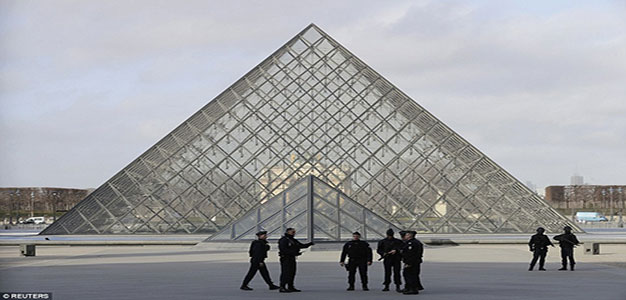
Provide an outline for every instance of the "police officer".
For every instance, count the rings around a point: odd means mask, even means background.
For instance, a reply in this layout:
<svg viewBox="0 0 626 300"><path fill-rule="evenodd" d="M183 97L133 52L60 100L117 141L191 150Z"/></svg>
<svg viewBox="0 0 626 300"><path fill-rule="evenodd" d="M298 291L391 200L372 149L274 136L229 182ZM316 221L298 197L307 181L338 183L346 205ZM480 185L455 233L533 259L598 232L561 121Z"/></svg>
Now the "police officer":
<svg viewBox="0 0 626 300"><path fill-rule="evenodd" d="M295 288L294 282L296 271L296 257L301 255L300 249L307 248L315 243L311 242L304 244L295 239L296 230L292 228L287 228L284 236L278 240L281 269L280 282L280 287L279 292L283 293L296 292L300 292L301 290Z"/></svg>
<svg viewBox="0 0 626 300"><path fill-rule="evenodd" d="M361 236L360 232L354 232L352 240L344 244L340 259L340 264L343 268L345 266L348 272L348 280L349 286L346 290L353 291L354 289L356 269L358 269L362 285L362 289L365 291L369 290L368 286L367 267L372 264L373 255L372 254L372 250L367 242L360 240ZM346 255L349 258L347 266L345 263Z"/></svg>
<svg viewBox="0 0 626 300"><path fill-rule="evenodd" d="M561 249L562 264L562 268L557 270L567 270L567 263L569 258L570 267L570 271L574 271L575 260L574 259L574 247L580 244L576 236L572 233L572 229L569 225L564 228L564 233L554 237L555 240L559 241L559 245Z"/></svg>
<svg viewBox="0 0 626 300"><path fill-rule="evenodd" d="M548 246L554 247L553 243L549 239L545 234L544 236L545 229L541 227L536 230L537 234L533 235L530 240L528 244L531 252L533 252L533 256L528 270L532 271L538 259L539 259L539 271L546 271L545 267L544 269L545 260L548 250Z"/></svg>
<svg viewBox="0 0 626 300"><path fill-rule="evenodd" d="M405 282L405 288L402 293L408 295L415 294L419 294L419 291L424 289L421 284L420 277L421 266L423 253L423 244L415 238L416 232L414 231L405 231L403 236L404 244L402 251L402 260L404 264L403 274Z"/></svg>
<svg viewBox="0 0 626 300"><path fill-rule="evenodd" d="M250 267L248 272L244 279L240 289L245 290L253 290L248 285L258 270L261 274L264 280L268 285L270 290L274 290L279 288L278 286L274 285L271 279L268 271L264 261L270 248L270 246L267 241L267 231L260 231L256 233L258 239L253 241L250 246L249 252L250 260Z"/></svg>
<svg viewBox="0 0 626 300"><path fill-rule="evenodd" d="M377 245L377 253L382 257L378 260L383 260L384 270L384 287L383 291L389 291L389 286L391 282L391 274L393 269L394 281L397 293L401 291L401 269L402 257L400 252L404 244L402 240L395 238L393 229L388 229L386 233L387 237L379 241Z"/></svg>

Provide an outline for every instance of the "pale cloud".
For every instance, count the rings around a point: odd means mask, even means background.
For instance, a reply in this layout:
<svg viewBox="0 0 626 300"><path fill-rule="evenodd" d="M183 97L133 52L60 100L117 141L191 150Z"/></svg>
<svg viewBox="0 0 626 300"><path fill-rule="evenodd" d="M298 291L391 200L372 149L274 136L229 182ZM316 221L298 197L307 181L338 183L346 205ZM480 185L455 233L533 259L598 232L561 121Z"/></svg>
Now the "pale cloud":
<svg viewBox="0 0 626 300"><path fill-rule="evenodd" d="M522 181L530 180L539 185L564 184L576 170L597 184L626 183L626 161L622 158L626 139L626 37L626 6L620 2L527 1L522 3L482 1L370 1L189 1L182 4L169 1L3 1L0 5L0 164L0 185L97 187L311 22L315 23Z"/></svg>

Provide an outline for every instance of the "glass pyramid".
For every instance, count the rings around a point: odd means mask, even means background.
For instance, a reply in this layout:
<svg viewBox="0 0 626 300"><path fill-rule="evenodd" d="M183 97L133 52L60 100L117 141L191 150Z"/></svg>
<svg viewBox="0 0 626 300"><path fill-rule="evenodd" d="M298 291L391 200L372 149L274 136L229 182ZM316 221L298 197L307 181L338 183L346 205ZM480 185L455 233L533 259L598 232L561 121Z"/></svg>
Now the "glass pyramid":
<svg viewBox="0 0 626 300"><path fill-rule="evenodd" d="M239 219L225 227L219 232L210 237L205 241L249 240L256 239L255 233L262 230L266 230L270 239L278 239L288 227L296 228L296 238L319 241L338 241L351 239L353 231L359 231L364 239L383 238L387 229L391 228L398 232L397 227L350 198L342 192L325 183L314 176L309 175L294 183L282 192L249 212Z"/></svg>
<svg viewBox="0 0 626 300"><path fill-rule="evenodd" d="M568 225L579 231L577 226L550 207L546 202L316 26L311 24L110 179L45 230L41 234L102 234L215 233L304 177L314 175L398 227L427 233L527 233L542 225L551 233Z"/></svg>

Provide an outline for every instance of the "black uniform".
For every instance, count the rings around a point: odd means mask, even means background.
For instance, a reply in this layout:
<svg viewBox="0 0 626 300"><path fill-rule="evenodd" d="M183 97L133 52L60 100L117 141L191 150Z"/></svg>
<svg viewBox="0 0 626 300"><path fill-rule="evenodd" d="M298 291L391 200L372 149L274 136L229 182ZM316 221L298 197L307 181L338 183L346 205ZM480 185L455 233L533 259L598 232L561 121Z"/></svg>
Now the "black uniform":
<svg viewBox="0 0 626 300"><path fill-rule="evenodd" d="M420 273L423 253L423 245L418 239L413 238L404 242L404 246L402 249L402 260L405 265L403 272L405 283L405 291L413 291L424 290L419 277Z"/></svg>
<svg viewBox="0 0 626 300"><path fill-rule="evenodd" d="M372 250L367 242L359 240L352 240L344 244L341 255L340 262L344 262L347 256L349 259L346 268L348 272L348 282L351 287L353 287L355 282L355 275L358 267L361 282L364 287L368 284L367 270L369 262L371 264L373 257Z"/></svg>
<svg viewBox="0 0 626 300"><path fill-rule="evenodd" d="M379 241L377 247L377 252L383 260L384 268L384 280L383 285L388 286L391 282L391 274L393 268L394 282L397 286L402 284L401 277L401 266L402 258L401 251L404 245L403 241L399 239L393 237L389 237ZM396 254L388 254L391 250L396 250Z"/></svg>
<svg viewBox="0 0 626 300"><path fill-rule="evenodd" d="M531 263L530 261L530 266L529 270L533 269L538 259L539 259L539 266L540 270L544 270L545 260L548 250L548 246L554 246L547 236L543 234L538 233L533 235L530 240L528 244L532 252L533 250L533 257Z"/></svg>
<svg viewBox="0 0 626 300"><path fill-rule="evenodd" d="M563 233L565 234L558 235L553 238L558 241L561 248L562 266L563 271L567 268L568 258L570 265L572 271L575 265L574 254L574 246L578 245L579 242L574 234L570 232Z"/></svg>
<svg viewBox="0 0 626 300"><path fill-rule="evenodd" d="M267 253L271 247L266 240L262 240L258 239L260 240L255 240L251 243L249 251L250 261L250 267L248 272L244 279L242 286L247 286L254 276L258 270L261 274L264 280L270 287L274 286L270 277L270 275L264 262L265 258L267 258Z"/></svg>
<svg viewBox="0 0 626 300"><path fill-rule="evenodd" d="M304 244L295 239L292 235L285 234L284 236L280 238L278 242L279 248L279 252L281 268L280 283L280 288L285 288L287 285L291 290L295 289L294 285L294 281L296 272L296 256L301 256L300 249L307 248L313 244L312 242Z"/></svg>

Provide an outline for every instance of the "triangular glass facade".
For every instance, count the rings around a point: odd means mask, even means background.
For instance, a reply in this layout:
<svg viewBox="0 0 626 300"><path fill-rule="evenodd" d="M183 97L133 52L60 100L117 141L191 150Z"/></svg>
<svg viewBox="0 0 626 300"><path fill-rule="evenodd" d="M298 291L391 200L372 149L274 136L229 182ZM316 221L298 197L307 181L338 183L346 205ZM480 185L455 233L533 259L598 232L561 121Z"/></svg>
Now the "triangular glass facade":
<svg viewBox="0 0 626 300"><path fill-rule="evenodd" d="M423 233L498 233L531 232L539 225L554 233L566 225L581 229L553 209L538 196L325 33L313 24L306 28L96 190L42 233L49 234L213 233L218 231L261 203L279 194L292 184L308 175L314 175L398 227L414 229Z"/></svg>
<svg viewBox="0 0 626 300"><path fill-rule="evenodd" d="M205 241L248 240L256 238L255 233L262 230L268 231L268 239L278 239L288 227L296 228L296 238L319 241L338 241L351 239L353 231L359 231L364 239L376 239L383 238L387 229L391 228L398 232L397 227L350 198L342 192L330 186L314 176L306 176L266 202L245 214L243 217L228 225L219 232L210 237Z"/></svg>

